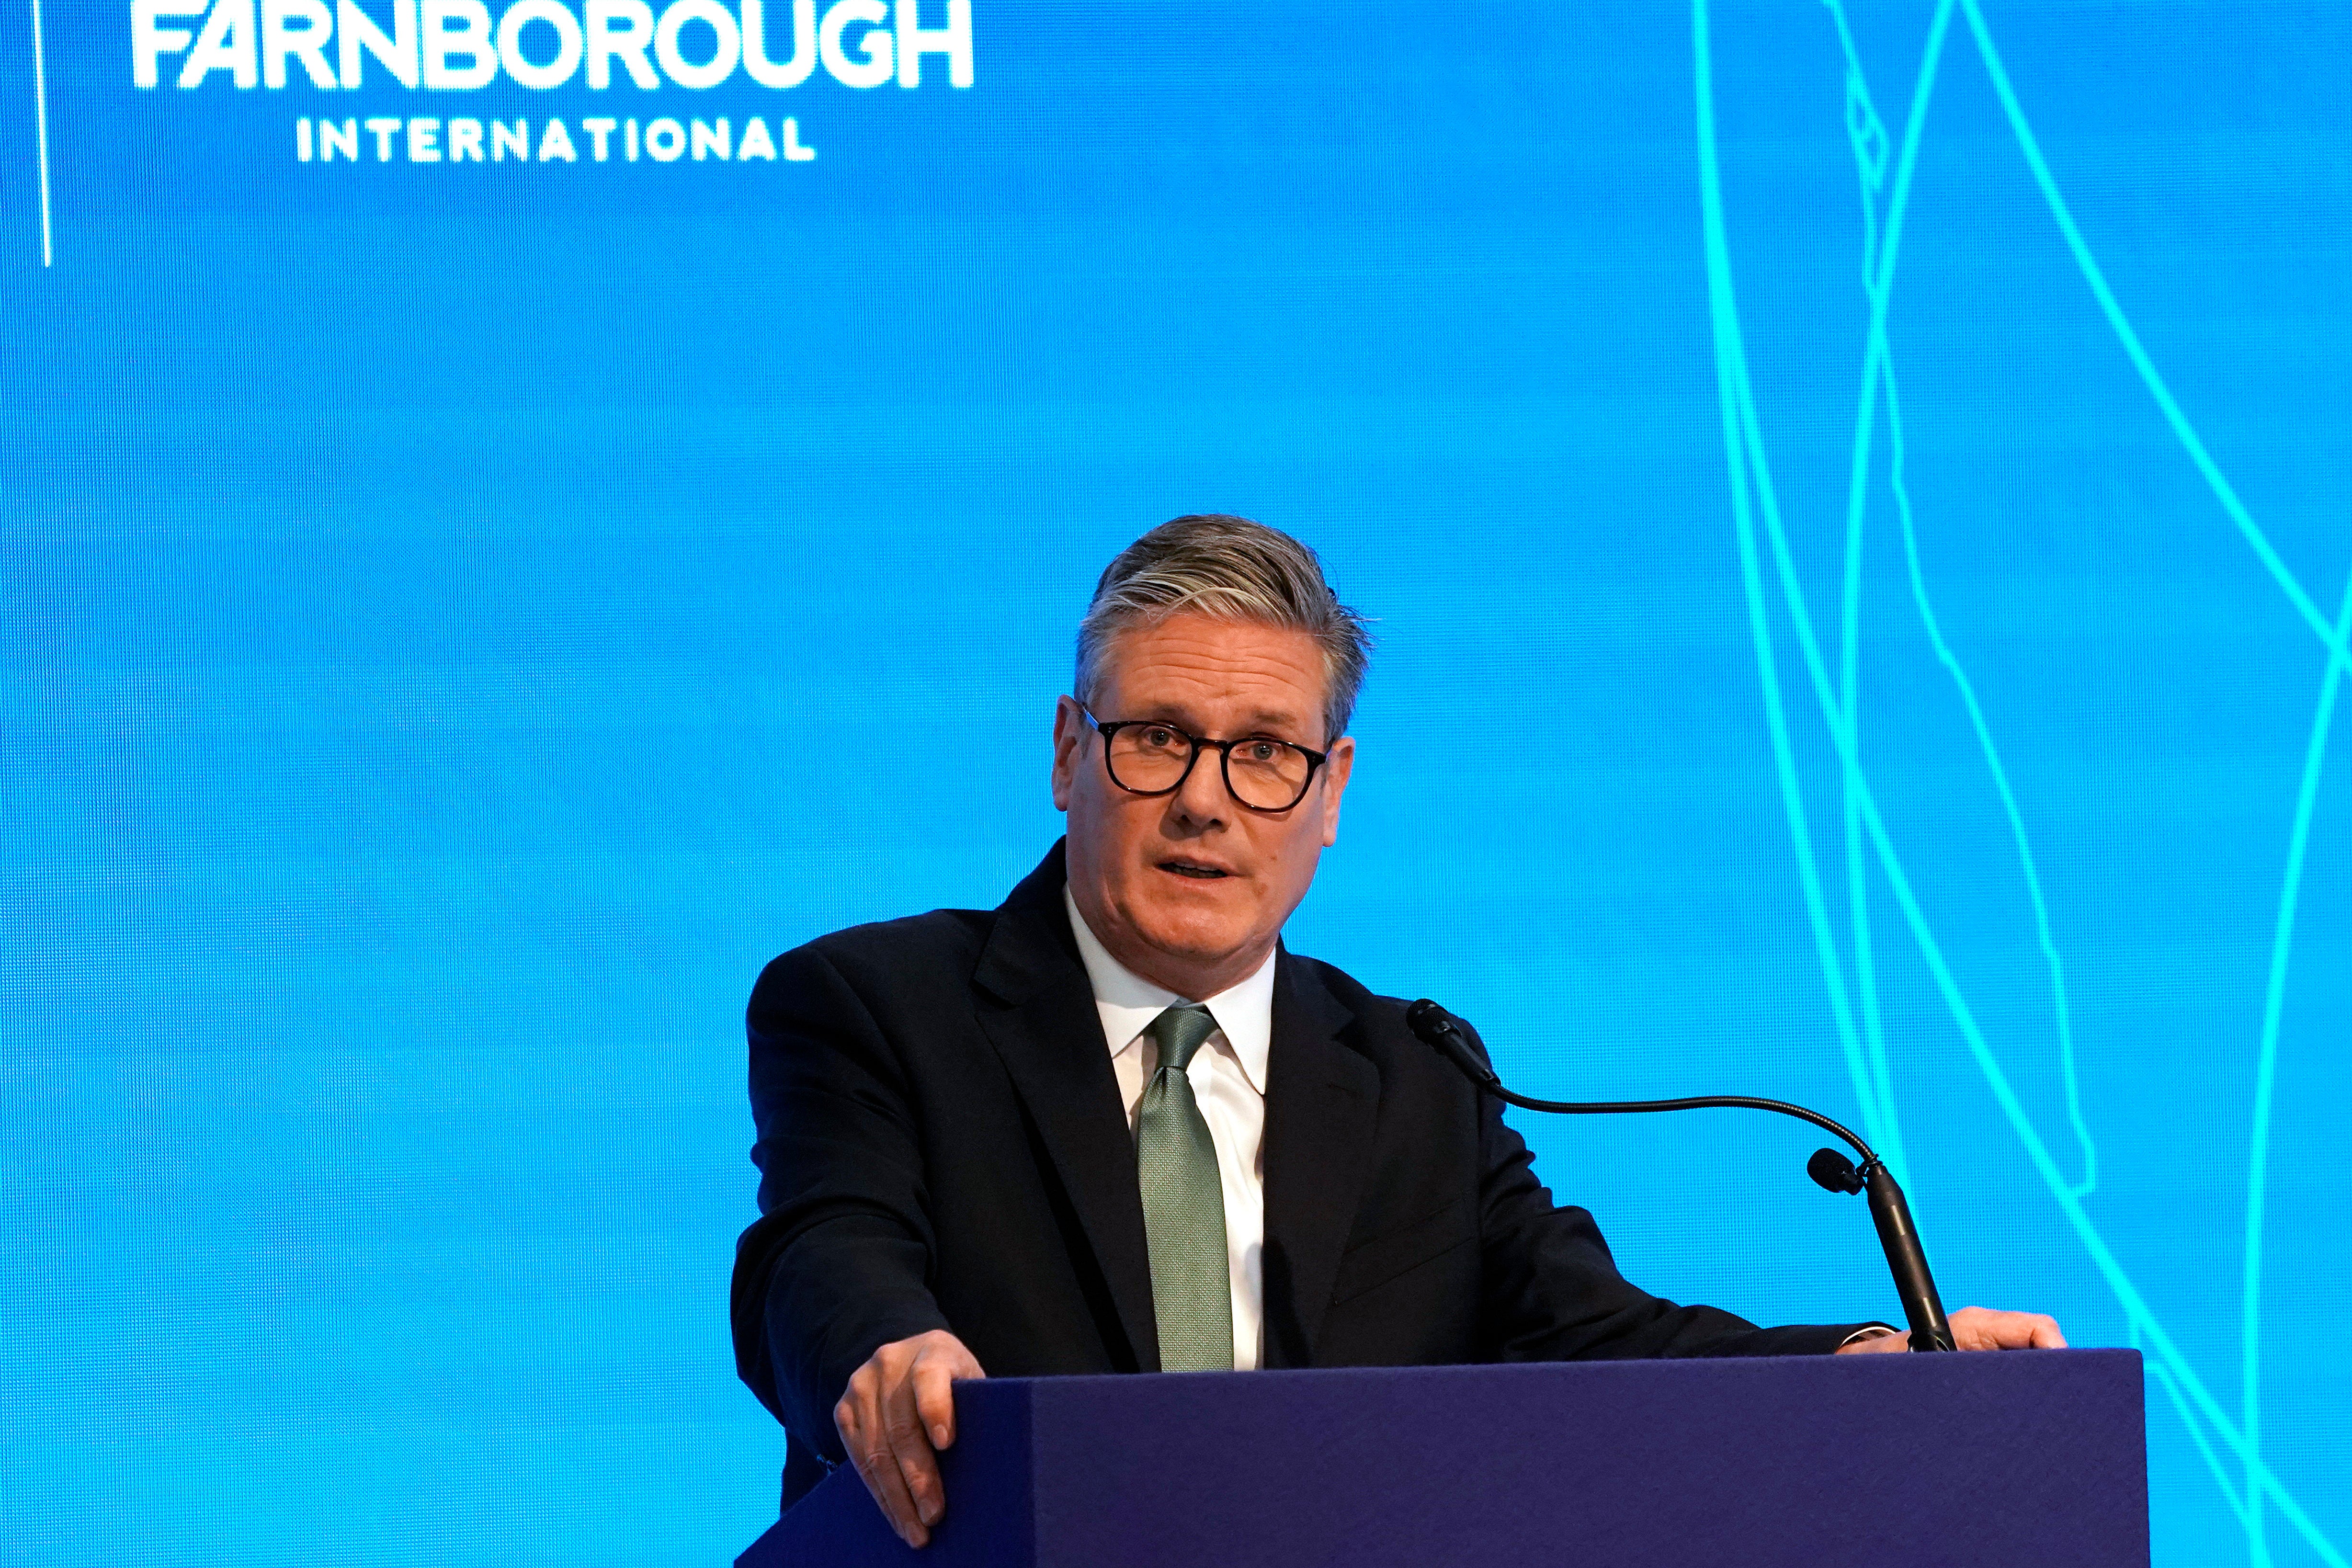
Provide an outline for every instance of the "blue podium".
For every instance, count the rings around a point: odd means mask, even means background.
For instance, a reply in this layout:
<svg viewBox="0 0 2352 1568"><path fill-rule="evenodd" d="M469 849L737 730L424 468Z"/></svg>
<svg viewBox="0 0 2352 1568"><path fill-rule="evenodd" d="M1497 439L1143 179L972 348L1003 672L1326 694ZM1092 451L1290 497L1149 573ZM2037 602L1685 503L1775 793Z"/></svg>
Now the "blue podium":
<svg viewBox="0 0 2352 1568"><path fill-rule="evenodd" d="M931 1568L1286 1568L1453 1564L1641 1564L1644 1568L1867 1564L1874 1568L2147 1568L2148 1551L2142 1367L2136 1351L2075 1351L1221 1373L986 1381L958 1386L959 1443L942 1458L948 1512L921 1552L899 1543L850 1468L833 1474L738 1559L738 1568L843 1568L922 1563Z"/></svg>

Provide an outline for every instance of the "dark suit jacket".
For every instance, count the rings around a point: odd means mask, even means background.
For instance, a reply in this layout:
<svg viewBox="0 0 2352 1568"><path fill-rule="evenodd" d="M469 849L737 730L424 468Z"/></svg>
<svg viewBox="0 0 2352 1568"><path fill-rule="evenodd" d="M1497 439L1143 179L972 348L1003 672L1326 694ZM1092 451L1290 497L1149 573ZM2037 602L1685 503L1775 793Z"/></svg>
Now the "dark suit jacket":
<svg viewBox="0 0 2352 1568"><path fill-rule="evenodd" d="M947 910L833 933L775 959L760 978L747 1013L761 1216L740 1237L733 1284L732 1323L740 1375L792 1434L787 1502L843 1454L830 1413L852 1373L881 1344L932 1329L950 1329L994 1376L1155 1371L1158 1352L1136 1154L1090 987L1062 901L1064 853L1059 844L996 911ZM1761 1328L1706 1306L1676 1306L1628 1284L1585 1210L1554 1205L1521 1139L1454 1067L1409 1032L1402 1001L1373 995L1336 968L1282 951L1276 961L1265 1127L1264 1352L1266 1368L1829 1352L1855 1326Z"/></svg>

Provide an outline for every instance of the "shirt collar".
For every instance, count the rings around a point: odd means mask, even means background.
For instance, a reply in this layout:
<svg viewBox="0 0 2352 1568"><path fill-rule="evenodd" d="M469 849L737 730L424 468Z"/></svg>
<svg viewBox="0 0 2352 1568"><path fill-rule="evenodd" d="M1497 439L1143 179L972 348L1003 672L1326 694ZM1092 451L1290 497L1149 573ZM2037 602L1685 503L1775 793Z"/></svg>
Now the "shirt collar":
<svg viewBox="0 0 2352 1568"><path fill-rule="evenodd" d="M1109 1051L1115 1058L1135 1042L1150 1021L1167 1007L1191 1000L1155 984L1129 970L1110 954L1087 923L1066 883L1064 902L1097 1005ZM1218 1025L1250 1085L1261 1096L1265 1095L1271 1032L1271 1011L1276 954L1270 952L1260 968L1233 987L1202 1001Z"/></svg>

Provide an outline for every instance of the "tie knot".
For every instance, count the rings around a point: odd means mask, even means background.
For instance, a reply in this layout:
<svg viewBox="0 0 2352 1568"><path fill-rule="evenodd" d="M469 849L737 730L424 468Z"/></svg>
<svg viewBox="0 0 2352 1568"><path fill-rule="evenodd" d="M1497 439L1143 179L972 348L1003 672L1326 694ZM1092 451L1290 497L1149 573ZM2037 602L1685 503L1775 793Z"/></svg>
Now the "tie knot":
<svg viewBox="0 0 2352 1568"><path fill-rule="evenodd" d="M1183 1071L1206 1038L1219 1027L1207 1007L1198 1004L1185 1004L1166 1008L1149 1024L1146 1030L1157 1043L1160 1067Z"/></svg>

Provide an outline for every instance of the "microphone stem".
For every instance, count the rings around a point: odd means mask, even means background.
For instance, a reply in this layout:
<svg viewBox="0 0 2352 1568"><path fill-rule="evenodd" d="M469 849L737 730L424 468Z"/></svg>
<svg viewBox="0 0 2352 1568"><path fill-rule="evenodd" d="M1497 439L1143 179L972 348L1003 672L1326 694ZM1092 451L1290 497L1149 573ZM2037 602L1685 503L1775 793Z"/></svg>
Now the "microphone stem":
<svg viewBox="0 0 2352 1568"><path fill-rule="evenodd" d="M1790 1116L1822 1129L1851 1145L1862 1157L1859 1168L1872 1216L1907 1321L1913 1352L1944 1352L1957 1349L1902 1188L1889 1169L1857 1134L1828 1117L1794 1103L1746 1096L1706 1096L1653 1100L1583 1102L1543 1100L1515 1092L1449 1028L1427 1037L1483 1089L1510 1105L1543 1113L1575 1115L1646 1113L1711 1108L1759 1110Z"/></svg>
<svg viewBox="0 0 2352 1568"><path fill-rule="evenodd" d="M1889 1169L1874 1159L1862 1170L1873 1220L1906 1316L1913 1352L1953 1351L1957 1349L1903 1191Z"/></svg>
<svg viewBox="0 0 2352 1568"><path fill-rule="evenodd" d="M1756 1097L1736 1096L1706 1096L1652 1100L1598 1102L1571 1102L1538 1100L1511 1091L1491 1076L1481 1085L1503 1101L1524 1109L1551 1114L1618 1114L1660 1112L1696 1109L1724 1108L1767 1110L1805 1121L1843 1141L1857 1152L1864 1165L1883 1168L1876 1155L1858 1135L1827 1116L1793 1103Z"/></svg>

